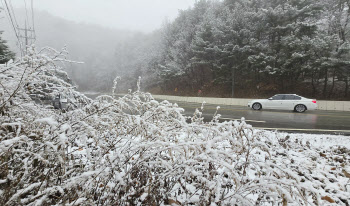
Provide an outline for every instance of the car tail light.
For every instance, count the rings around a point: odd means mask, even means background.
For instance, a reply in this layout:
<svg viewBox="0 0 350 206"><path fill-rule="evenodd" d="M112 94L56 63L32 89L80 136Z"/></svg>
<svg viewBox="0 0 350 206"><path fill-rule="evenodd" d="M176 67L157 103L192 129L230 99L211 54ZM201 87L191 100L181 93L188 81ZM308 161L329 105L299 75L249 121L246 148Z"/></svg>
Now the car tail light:
<svg viewBox="0 0 350 206"><path fill-rule="evenodd" d="M316 103L316 100L312 100L313 103Z"/></svg>

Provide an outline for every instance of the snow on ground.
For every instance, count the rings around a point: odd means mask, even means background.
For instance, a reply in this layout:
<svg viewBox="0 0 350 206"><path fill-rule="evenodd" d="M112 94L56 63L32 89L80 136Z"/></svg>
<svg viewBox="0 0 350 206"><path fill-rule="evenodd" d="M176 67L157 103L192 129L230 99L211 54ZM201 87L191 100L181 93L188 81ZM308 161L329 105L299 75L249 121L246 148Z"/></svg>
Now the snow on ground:
<svg viewBox="0 0 350 206"><path fill-rule="evenodd" d="M343 146L350 149L350 136L337 135L327 134L316 134L296 133L292 133L278 132L279 136L288 136L293 139L299 139L305 141L309 141L312 146L320 148L328 149L333 146ZM264 132L269 133L272 135L276 135L276 132L270 131L266 131Z"/></svg>
<svg viewBox="0 0 350 206"><path fill-rule="evenodd" d="M272 155L276 162L276 165L286 165L291 173L295 172L299 178L300 184L310 188L312 187L320 193L323 204L335 203L337 205L350 205L350 199L350 137L348 136L335 135L317 134L299 134L282 133L267 131L263 131L267 136L271 137L271 141L274 142L277 149ZM308 202L312 201L310 198Z"/></svg>

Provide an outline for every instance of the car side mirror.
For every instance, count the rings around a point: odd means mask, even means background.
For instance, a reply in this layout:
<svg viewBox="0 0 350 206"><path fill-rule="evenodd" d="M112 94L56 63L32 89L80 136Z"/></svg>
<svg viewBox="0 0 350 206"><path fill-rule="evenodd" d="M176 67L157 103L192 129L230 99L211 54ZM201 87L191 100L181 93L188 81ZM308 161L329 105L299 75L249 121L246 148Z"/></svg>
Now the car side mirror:
<svg viewBox="0 0 350 206"><path fill-rule="evenodd" d="M273 100L273 98L268 98L268 100Z"/></svg>

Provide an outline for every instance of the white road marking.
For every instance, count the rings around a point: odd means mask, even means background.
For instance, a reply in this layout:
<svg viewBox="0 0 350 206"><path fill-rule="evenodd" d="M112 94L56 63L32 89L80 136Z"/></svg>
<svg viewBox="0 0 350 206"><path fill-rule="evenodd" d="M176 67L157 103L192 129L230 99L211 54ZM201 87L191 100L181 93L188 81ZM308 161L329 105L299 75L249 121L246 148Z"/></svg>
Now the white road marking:
<svg viewBox="0 0 350 206"><path fill-rule="evenodd" d="M266 121L251 120L245 120L245 122L251 122L262 123L266 123ZM241 119L226 118L219 118L221 119L228 120L232 120L235 121L233 120L241 121Z"/></svg>
<svg viewBox="0 0 350 206"><path fill-rule="evenodd" d="M253 127L257 129L269 130L273 130L290 131L305 131L316 132L314 131L321 132L339 132L350 133L350 130L335 130L319 129L301 129L285 128L269 128L257 127Z"/></svg>

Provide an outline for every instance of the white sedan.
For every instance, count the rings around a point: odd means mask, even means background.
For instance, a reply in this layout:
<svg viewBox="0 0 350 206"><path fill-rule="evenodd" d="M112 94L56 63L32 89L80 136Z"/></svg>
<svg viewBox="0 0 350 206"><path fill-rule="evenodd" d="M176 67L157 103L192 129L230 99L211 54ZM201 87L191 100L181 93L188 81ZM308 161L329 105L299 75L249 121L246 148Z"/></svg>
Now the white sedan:
<svg viewBox="0 0 350 206"><path fill-rule="evenodd" d="M255 110L268 109L273 109L288 110L295 111L301 113L306 111L307 110L316 110L317 108L317 104L315 99L310 99L294 94L278 94L268 99L259 99L253 100L248 103L248 107L249 107Z"/></svg>

